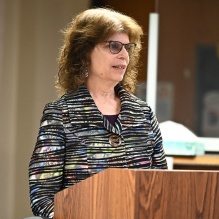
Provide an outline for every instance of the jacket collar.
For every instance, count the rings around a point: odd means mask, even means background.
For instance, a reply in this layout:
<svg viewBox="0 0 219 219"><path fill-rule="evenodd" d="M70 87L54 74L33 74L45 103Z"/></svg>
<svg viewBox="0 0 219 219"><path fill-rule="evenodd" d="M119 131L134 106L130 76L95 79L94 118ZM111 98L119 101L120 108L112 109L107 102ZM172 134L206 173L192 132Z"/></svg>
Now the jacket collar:
<svg viewBox="0 0 219 219"><path fill-rule="evenodd" d="M139 104L136 97L130 94L123 88L121 84L117 84L115 87L115 92L119 97L121 101L121 110L117 120L113 126L98 109L89 92L84 84L79 87L78 91L70 92L64 95L66 101L67 109L70 119L71 123L75 125L95 127L99 127L103 126L109 131L116 134L120 135L122 130L132 126L140 125L139 122L146 119L140 105Z"/></svg>

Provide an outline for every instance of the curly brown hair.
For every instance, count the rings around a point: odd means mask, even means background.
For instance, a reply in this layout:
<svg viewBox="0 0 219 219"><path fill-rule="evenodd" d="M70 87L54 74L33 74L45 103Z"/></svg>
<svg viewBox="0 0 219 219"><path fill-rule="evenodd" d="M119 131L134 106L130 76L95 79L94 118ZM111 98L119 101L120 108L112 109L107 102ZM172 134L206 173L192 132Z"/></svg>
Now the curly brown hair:
<svg viewBox="0 0 219 219"><path fill-rule="evenodd" d="M128 16L109 8L92 8L94 9L89 9L77 15L67 27L62 31L65 36L64 45L60 48L59 63L59 71L56 83L56 87L60 95L70 91L74 91L78 89L79 86L85 82L86 78L84 72L87 67L90 63L90 54L95 45L105 40L114 33L119 32L124 32L128 34L130 42L136 43L136 47L134 51L130 56L130 61L123 79L121 83L127 91L134 94L135 90L139 63L140 51L142 47L141 42L143 31L140 25L132 18Z"/></svg>

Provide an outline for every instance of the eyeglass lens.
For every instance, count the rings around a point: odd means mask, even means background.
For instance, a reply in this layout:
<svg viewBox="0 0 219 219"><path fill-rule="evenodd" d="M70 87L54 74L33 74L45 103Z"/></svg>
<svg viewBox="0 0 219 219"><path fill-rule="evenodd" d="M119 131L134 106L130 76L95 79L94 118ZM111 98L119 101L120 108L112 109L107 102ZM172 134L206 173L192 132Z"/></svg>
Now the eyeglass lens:
<svg viewBox="0 0 219 219"><path fill-rule="evenodd" d="M134 43L132 43L124 44L118 41L108 41L109 45L109 50L110 48L111 53L116 54L117 54L121 51L123 46L125 47L126 51L130 54L132 53L135 48L136 44Z"/></svg>

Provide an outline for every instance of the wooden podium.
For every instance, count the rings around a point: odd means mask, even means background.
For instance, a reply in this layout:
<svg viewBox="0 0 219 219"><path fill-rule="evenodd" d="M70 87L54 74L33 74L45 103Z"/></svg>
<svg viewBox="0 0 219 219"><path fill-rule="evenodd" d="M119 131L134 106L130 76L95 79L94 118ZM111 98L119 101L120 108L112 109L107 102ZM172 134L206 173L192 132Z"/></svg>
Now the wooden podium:
<svg viewBox="0 0 219 219"><path fill-rule="evenodd" d="M205 171L179 171L157 170L141 170L119 169L107 169L71 187L60 192L55 195L55 212L54 219L219 219L219 172L213 171L209 172Z"/></svg>

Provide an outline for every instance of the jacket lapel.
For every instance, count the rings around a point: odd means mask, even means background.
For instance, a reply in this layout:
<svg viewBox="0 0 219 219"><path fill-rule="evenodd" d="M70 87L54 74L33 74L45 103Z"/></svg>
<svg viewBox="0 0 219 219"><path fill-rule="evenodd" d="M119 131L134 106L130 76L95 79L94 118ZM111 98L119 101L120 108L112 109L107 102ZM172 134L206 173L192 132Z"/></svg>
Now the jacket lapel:
<svg viewBox="0 0 219 219"><path fill-rule="evenodd" d="M139 103L140 100L133 95L128 93L120 84L118 84L115 89L117 93L120 98L121 102L121 109L119 117L118 117L122 125L123 130L130 127L135 127L144 125L146 120L144 112L140 104Z"/></svg>
<svg viewBox="0 0 219 219"><path fill-rule="evenodd" d="M77 125L88 126L86 125L93 126L98 126L103 123L102 122L102 118L101 114L97 108L92 98L85 85L81 85L77 91L75 92L70 92L66 94L65 98L70 121L73 125Z"/></svg>
<svg viewBox="0 0 219 219"><path fill-rule="evenodd" d="M109 132L114 133L120 135L123 129L136 126L141 125L141 123L145 123L145 117L143 112L140 106L136 101L136 97L130 94L119 84L115 87L115 91L119 97L121 101L121 110L119 115L114 125L111 124L102 114L98 109L90 94L85 85L81 85L76 92L70 92L65 95L66 105L71 124L74 126L91 127L103 127L109 131Z"/></svg>

